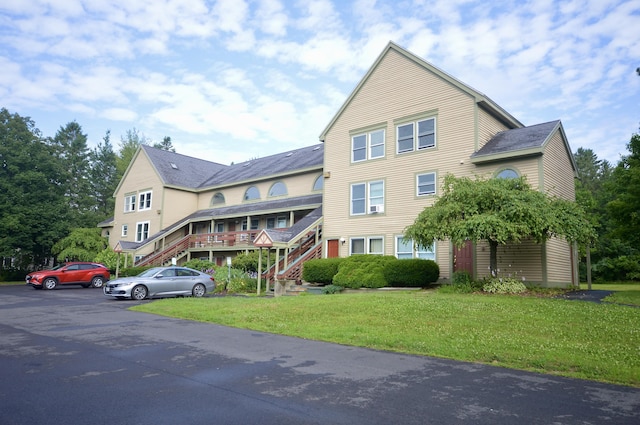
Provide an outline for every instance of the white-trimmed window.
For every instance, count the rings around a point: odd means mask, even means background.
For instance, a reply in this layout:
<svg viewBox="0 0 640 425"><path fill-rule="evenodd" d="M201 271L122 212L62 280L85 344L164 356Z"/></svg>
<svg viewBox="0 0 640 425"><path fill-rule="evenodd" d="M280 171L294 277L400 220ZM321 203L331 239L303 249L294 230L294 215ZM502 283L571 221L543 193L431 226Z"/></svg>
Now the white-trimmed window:
<svg viewBox="0 0 640 425"><path fill-rule="evenodd" d="M436 143L436 124L435 117L429 118L401 124L397 125L396 129L397 141L397 152L402 153L434 147Z"/></svg>
<svg viewBox="0 0 640 425"><path fill-rule="evenodd" d="M139 211L147 210L151 209L152 193L151 191L147 191L145 192L141 192L139 195Z"/></svg>
<svg viewBox="0 0 640 425"><path fill-rule="evenodd" d="M350 255L363 254L365 254L365 238L361 237L356 237L358 238L350 238Z"/></svg>
<svg viewBox="0 0 640 425"><path fill-rule="evenodd" d="M128 226L127 224L123 224L121 230L121 235L122 237L126 237L128 234Z"/></svg>
<svg viewBox="0 0 640 425"><path fill-rule="evenodd" d="M374 206L383 207L384 203L384 181L375 181L368 184L369 194L369 207Z"/></svg>
<svg viewBox="0 0 640 425"><path fill-rule="evenodd" d="M384 203L384 181L381 180L364 183L351 184L351 215L361 215L371 211L371 206L378 206L381 213Z"/></svg>
<svg viewBox="0 0 640 425"><path fill-rule="evenodd" d="M211 203L212 206L217 205L221 205L225 204L225 198L223 194L224 193L218 192L212 196Z"/></svg>
<svg viewBox="0 0 640 425"><path fill-rule="evenodd" d="M503 169L497 173L496 178L511 179L518 178L519 176L518 172L513 169L509 168L504 168L506 169Z"/></svg>
<svg viewBox="0 0 640 425"><path fill-rule="evenodd" d="M436 193L436 174L433 172L429 173L419 174L416 176L416 180L417 194L418 196L433 195Z"/></svg>
<svg viewBox="0 0 640 425"><path fill-rule="evenodd" d="M413 240L404 238L404 236L400 235L396 237L396 257L399 259L409 259L414 258L429 259L435 261L435 242L429 247L423 247L415 244Z"/></svg>
<svg viewBox="0 0 640 425"><path fill-rule="evenodd" d="M253 186L250 186L246 191L244 196L244 200L249 200L260 199L260 193L257 187Z"/></svg>
<svg viewBox="0 0 640 425"><path fill-rule="evenodd" d="M384 255L384 238L380 236L376 236L374 237L356 237L350 238L350 255L364 254L379 255Z"/></svg>
<svg viewBox="0 0 640 425"><path fill-rule="evenodd" d="M319 191L323 189L324 179L324 177L321 173L316 179L313 186L313 191Z"/></svg>
<svg viewBox="0 0 640 425"><path fill-rule="evenodd" d="M149 220L144 222L140 222L136 224L136 237L135 241L140 242L148 238L149 234L149 228L150 224Z"/></svg>
<svg viewBox="0 0 640 425"><path fill-rule="evenodd" d="M352 136L352 162L358 162L383 157L385 153L385 133L384 129L377 130Z"/></svg>
<svg viewBox="0 0 640 425"><path fill-rule="evenodd" d="M128 194L130 195L125 195L124 206L124 212L131 212L135 211L136 199L136 195L134 194Z"/></svg>
<svg viewBox="0 0 640 425"><path fill-rule="evenodd" d="M270 197L280 196L287 195L288 193L286 185L282 182L281 183L280 181L273 184L270 189L268 195Z"/></svg>
<svg viewBox="0 0 640 425"><path fill-rule="evenodd" d="M351 215L360 215L366 213L366 183L359 183L351 185Z"/></svg>
<svg viewBox="0 0 640 425"><path fill-rule="evenodd" d="M383 237L369 237L368 240L368 254L379 255L383 255L384 253L384 241Z"/></svg>

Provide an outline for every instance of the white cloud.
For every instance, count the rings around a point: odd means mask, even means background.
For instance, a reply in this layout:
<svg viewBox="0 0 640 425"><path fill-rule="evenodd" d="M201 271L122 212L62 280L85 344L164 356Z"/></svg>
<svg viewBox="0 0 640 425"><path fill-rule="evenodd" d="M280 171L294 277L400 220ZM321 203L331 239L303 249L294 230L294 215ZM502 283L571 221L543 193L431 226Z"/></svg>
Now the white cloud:
<svg viewBox="0 0 640 425"><path fill-rule="evenodd" d="M390 39L487 95L526 124L562 118L573 148L584 144L605 155L618 155L631 132L637 130L637 96L640 91L640 78L635 75L640 47L640 6L633 0L532 0L524 3L509 0L497 5L476 0L358 0L353 2L286 0L132 0L116 3L109 0L37 0L0 3L0 92L5 106L19 108L16 112L53 119L86 121L102 126L92 131L102 135L107 128L134 125L158 138L168 135L190 147L207 139L207 152L222 152L214 143L239 146L252 142L272 153L275 146L302 146L316 142L316 138ZM243 155L247 150L239 147L240 151L226 156Z"/></svg>
<svg viewBox="0 0 640 425"><path fill-rule="evenodd" d="M119 108L108 108L101 112L101 116L109 120L114 121L134 122L138 119L138 114L134 111L129 109Z"/></svg>

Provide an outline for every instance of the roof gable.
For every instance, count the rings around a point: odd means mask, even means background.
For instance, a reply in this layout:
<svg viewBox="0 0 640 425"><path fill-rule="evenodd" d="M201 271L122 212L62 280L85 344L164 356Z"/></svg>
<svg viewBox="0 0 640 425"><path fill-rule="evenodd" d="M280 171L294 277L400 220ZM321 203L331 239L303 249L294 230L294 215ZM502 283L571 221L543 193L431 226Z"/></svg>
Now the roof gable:
<svg viewBox="0 0 640 425"><path fill-rule="evenodd" d="M524 126L519 121L486 96L480 92L463 83L430 63L408 51L391 41L390 41L364 76L322 132L319 137L321 141L325 140L327 134L351 102L356 95L366 83L375 70L389 53L390 51L394 51L423 68L426 72L430 72L472 97L477 104L503 123L508 127L514 128Z"/></svg>
<svg viewBox="0 0 640 425"><path fill-rule="evenodd" d="M543 155L545 146L555 133L559 131L574 170L577 169L576 165L560 120L556 120L545 123L503 131L498 133L480 149L471 155L471 161L476 164L528 156Z"/></svg>

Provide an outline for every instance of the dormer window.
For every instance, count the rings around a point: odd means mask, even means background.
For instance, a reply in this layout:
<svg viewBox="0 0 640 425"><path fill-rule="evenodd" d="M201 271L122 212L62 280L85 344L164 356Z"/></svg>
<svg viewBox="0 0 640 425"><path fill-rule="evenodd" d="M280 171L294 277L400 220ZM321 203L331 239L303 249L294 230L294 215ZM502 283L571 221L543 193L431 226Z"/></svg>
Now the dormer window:
<svg viewBox="0 0 640 425"><path fill-rule="evenodd" d="M286 185L282 182L277 182L272 185L272 186L269 191L269 192L268 196L271 197L287 195L288 194Z"/></svg>
<svg viewBox="0 0 640 425"><path fill-rule="evenodd" d="M211 204L212 206L217 205L222 205L226 203L224 195L220 192L219 192L215 194L214 194L211 200Z"/></svg>
<svg viewBox="0 0 640 425"><path fill-rule="evenodd" d="M251 200L260 199L260 194L258 188L254 186L250 186L246 191L244 196L244 200Z"/></svg>

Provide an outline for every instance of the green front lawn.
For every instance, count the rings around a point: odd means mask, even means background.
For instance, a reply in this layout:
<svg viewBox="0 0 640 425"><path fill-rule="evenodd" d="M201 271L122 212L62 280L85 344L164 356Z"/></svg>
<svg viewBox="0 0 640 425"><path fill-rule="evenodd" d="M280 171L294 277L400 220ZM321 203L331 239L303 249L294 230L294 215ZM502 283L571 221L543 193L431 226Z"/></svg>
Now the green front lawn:
<svg viewBox="0 0 640 425"><path fill-rule="evenodd" d="M247 297L230 297L167 299L134 307L133 310L230 326L362 347L491 364L500 366L640 387L640 308L604 303L600 304L549 298L468 294L445 294L432 291L385 292L269 298Z"/></svg>

